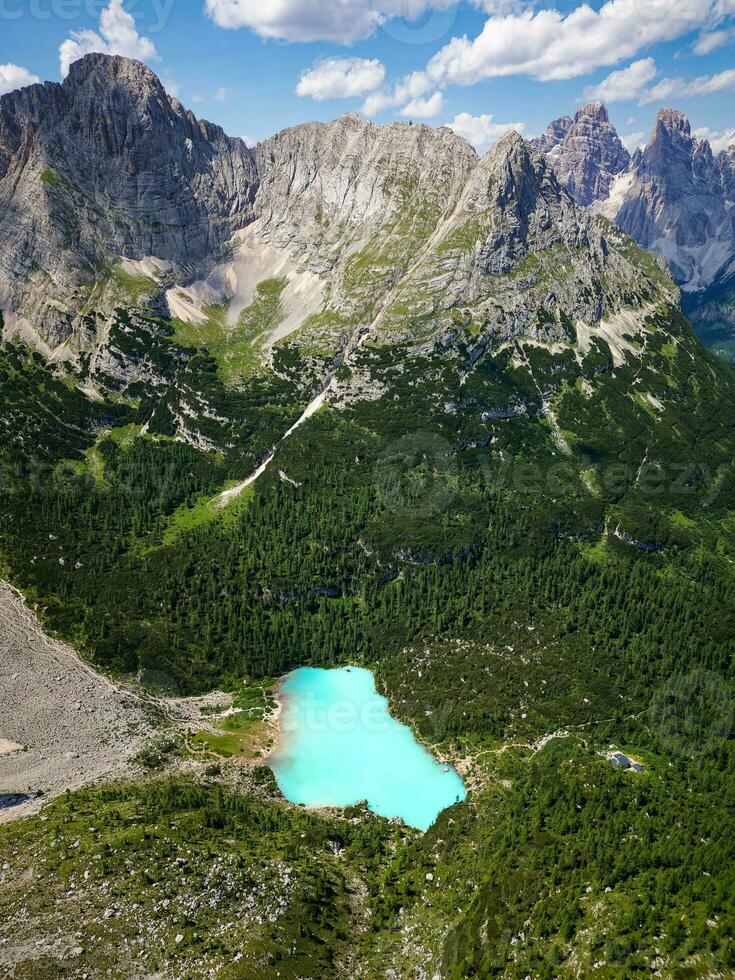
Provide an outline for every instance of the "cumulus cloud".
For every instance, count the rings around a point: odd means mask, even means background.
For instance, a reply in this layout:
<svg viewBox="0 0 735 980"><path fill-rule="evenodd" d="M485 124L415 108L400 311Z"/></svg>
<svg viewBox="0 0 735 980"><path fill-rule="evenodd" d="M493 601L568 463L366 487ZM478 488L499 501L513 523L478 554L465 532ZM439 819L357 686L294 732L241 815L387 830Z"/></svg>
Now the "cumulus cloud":
<svg viewBox="0 0 735 980"><path fill-rule="evenodd" d="M697 55L701 56L706 55L730 42L735 36L735 30L722 30L707 32L701 34L693 46L693 52Z"/></svg>
<svg viewBox="0 0 735 980"><path fill-rule="evenodd" d="M636 151L635 150L645 145L646 141L645 134L641 131L619 136L621 141L631 155Z"/></svg>
<svg viewBox="0 0 735 980"><path fill-rule="evenodd" d="M713 151L716 154L732 145L735 145L735 129L728 129L720 132L711 130L705 126L694 130L694 135L701 140L707 140L710 144Z"/></svg>
<svg viewBox="0 0 735 980"><path fill-rule="evenodd" d="M391 107L397 107L411 101L417 100L431 93L434 87L427 77L423 72L417 71L403 78L391 87L384 87L368 96L361 110L366 116L373 116Z"/></svg>
<svg viewBox="0 0 735 980"><path fill-rule="evenodd" d="M587 87L584 94L586 100L599 100L610 103L628 101L638 98L657 74L656 64L653 58L647 58L636 61L624 69L612 72L598 85Z"/></svg>
<svg viewBox="0 0 735 980"><path fill-rule="evenodd" d="M673 40L708 22L714 9L722 0L609 0L597 11L585 2L567 13L554 9L531 10L504 16L490 16L477 38L455 37L431 58L427 66L427 74L436 85L450 84L471 85L488 78L521 74L544 80L570 79L633 57L639 52L653 44Z"/></svg>
<svg viewBox="0 0 735 980"><path fill-rule="evenodd" d="M445 105L444 95L440 92L436 92L431 96L427 98L417 98L412 100L400 110L399 115L407 118L428 119L434 118L443 112Z"/></svg>
<svg viewBox="0 0 735 980"><path fill-rule="evenodd" d="M39 77L33 74L26 69L11 63L0 65L0 96L20 88L40 82Z"/></svg>
<svg viewBox="0 0 735 980"><path fill-rule="evenodd" d="M361 97L381 86L385 78L385 68L379 60L358 58L330 58L317 63L314 67L302 73L295 92L300 96L313 98L318 101L336 98Z"/></svg>
<svg viewBox="0 0 735 980"><path fill-rule="evenodd" d="M229 96L229 89L221 86L215 90L213 99L218 102L222 102L226 101Z"/></svg>
<svg viewBox="0 0 735 980"><path fill-rule="evenodd" d="M506 123L495 123L493 115L489 114L474 116L469 113L465 112L456 115L453 121L447 124L454 132L469 141L481 153L487 150L489 146L511 130L522 134L525 130L525 124L520 122Z"/></svg>
<svg viewBox="0 0 735 980"><path fill-rule="evenodd" d="M728 69L717 74L700 76L690 81L680 78L666 78L642 94L640 100L641 105L670 100L674 98L709 95L718 92L735 90L735 69Z"/></svg>
<svg viewBox="0 0 735 980"><path fill-rule="evenodd" d="M410 21L417 21L430 9L446 9L456 5L457 0L340 0L334 3L323 0L206 0L205 11L218 26L227 29L248 28L264 38L303 42L324 41L346 44L371 36L380 25L397 16Z"/></svg>
<svg viewBox="0 0 735 980"><path fill-rule="evenodd" d="M138 35L134 17L123 8L123 0L110 0L109 5L100 12L99 33L89 30L73 31L61 45L59 51L61 76L65 78L72 63L90 53L100 53L125 56L147 62L160 60L153 42L149 38Z"/></svg>

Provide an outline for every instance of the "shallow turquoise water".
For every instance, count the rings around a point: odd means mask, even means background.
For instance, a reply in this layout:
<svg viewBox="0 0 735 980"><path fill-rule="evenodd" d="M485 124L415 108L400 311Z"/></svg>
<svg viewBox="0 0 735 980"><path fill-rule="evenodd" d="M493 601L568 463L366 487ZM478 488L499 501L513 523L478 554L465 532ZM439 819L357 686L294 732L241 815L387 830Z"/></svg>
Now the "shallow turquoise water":
<svg viewBox="0 0 735 980"><path fill-rule="evenodd" d="M466 798L464 784L454 769L439 764L427 750L416 741L410 729L390 716L387 699L376 693L373 675L367 670L352 667L332 670L301 668L288 675L281 687L283 709L281 747L269 760L282 793L290 802L315 806L349 806L366 799L370 809L386 818L401 817L407 825L426 831L442 810Z"/></svg>

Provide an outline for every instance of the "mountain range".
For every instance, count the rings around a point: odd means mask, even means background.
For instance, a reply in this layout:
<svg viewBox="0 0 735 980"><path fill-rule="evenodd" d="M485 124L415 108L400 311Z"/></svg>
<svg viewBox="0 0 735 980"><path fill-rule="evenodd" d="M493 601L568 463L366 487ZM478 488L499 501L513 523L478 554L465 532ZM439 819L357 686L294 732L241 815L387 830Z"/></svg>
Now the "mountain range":
<svg viewBox="0 0 735 980"><path fill-rule="evenodd" d="M138 63L94 54L75 64L64 84L35 85L3 97L0 103L0 292L7 325L16 323L48 352L66 358L95 345L85 313L113 308L129 276L138 281L133 290L149 289L148 304L192 322L202 318L201 306L228 298L239 313L253 296L242 254L257 255L264 273L288 270L287 307L296 296L303 315L290 313L281 335L304 325L330 348L340 348L350 335L349 322L362 310L361 289L373 300L412 301L412 320L436 310L430 295L433 281L447 310L482 295L482 275L497 273L525 248L538 229L523 225L485 245L493 260L470 260L459 239L481 232L498 204L483 199L482 179L514 143L511 135L482 162L468 144L448 130L399 124L379 128L354 116L288 130L251 149L210 123L201 122L167 93L154 74ZM579 205L608 218L642 247L665 260L701 333L728 351L730 282L735 272L735 217L731 199L735 182L735 146L714 157L707 141L693 138L687 119L675 110L661 109L648 144L630 156L610 122L605 107L598 101L554 122L531 145L546 156L560 182ZM389 276L370 274L371 253L392 267ZM362 252L360 275L355 275L355 255ZM334 321L325 329L325 302Z"/></svg>
<svg viewBox="0 0 735 980"><path fill-rule="evenodd" d="M693 137L688 119L679 111L665 107L658 114L649 142L630 156L620 140L602 103L596 102L582 107L573 119L566 117L552 122L543 136L532 142L547 155L562 182L579 203L607 217L644 248L664 259L683 292L685 307L703 338L729 359L733 353L732 293L735 288L735 212L733 208L735 145L723 150L715 157L707 140Z"/></svg>

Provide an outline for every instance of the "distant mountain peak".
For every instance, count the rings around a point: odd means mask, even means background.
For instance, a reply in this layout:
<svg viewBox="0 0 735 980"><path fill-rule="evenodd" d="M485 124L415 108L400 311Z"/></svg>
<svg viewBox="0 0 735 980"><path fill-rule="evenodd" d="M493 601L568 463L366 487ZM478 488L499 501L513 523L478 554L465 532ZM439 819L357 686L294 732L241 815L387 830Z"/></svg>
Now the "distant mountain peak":
<svg viewBox="0 0 735 980"><path fill-rule="evenodd" d="M725 197L728 202L735 202L735 144L721 151L717 158L717 163L720 170L722 186Z"/></svg>
<svg viewBox="0 0 735 980"><path fill-rule="evenodd" d="M688 117L682 112L676 109L669 107L663 107L658 111L654 129L654 135L662 130L674 134L680 134L688 138L691 138L691 127Z"/></svg>
<svg viewBox="0 0 735 980"><path fill-rule="evenodd" d="M532 144L538 149L545 153L549 153L562 143L573 124L574 120L569 116L564 116L551 122L544 134L532 140Z"/></svg>
<svg viewBox="0 0 735 980"><path fill-rule="evenodd" d="M578 202L585 206L607 197L614 178L629 166L630 156L609 119L606 106L601 101L594 101L580 108L573 119L564 117L551 123L545 134L534 142L535 147L548 155L561 182Z"/></svg>
<svg viewBox="0 0 735 980"><path fill-rule="evenodd" d="M588 103L578 110L575 116L575 121L577 122L586 117L591 118L602 123L609 123L609 115L606 105L601 101L597 100L592 102Z"/></svg>

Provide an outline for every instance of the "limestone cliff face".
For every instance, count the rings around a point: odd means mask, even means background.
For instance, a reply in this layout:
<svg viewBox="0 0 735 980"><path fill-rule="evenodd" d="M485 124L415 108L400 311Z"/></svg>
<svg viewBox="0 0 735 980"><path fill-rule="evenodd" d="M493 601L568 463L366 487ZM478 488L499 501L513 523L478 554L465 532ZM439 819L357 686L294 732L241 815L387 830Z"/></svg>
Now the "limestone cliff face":
<svg viewBox="0 0 735 980"><path fill-rule="evenodd" d="M677 281L690 291L701 289L714 279L723 264L735 251L735 225L724 194L720 170L707 141L699 141L692 135L689 122L685 115L673 109L663 109L659 112L650 141L631 167L629 187L620 202L616 201L610 215L619 227L645 248L652 250L667 260Z"/></svg>
<svg viewBox="0 0 735 980"><path fill-rule="evenodd" d="M424 316L432 326L437 317L451 319L452 311L463 309L476 320L487 325L488 336L507 338L523 334L546 342L570 338L571 323L595 324L627 307L641 308L655 296L670 300L675 298L674 286L661 271L650 277L635 268L618 233L582 209L560 183L546 156L513 132L504 137L482 158L468 181L459 204L441 224L419 261L400 284L393 305L382 318L406 337L406 325Z"/></svg>
<svg viewBox="0 0 735 980"><path fill-rule="evenodd" d="M630 163L630 156L609 120L606 107L600 102L593 102L580 109L573 120L564 117L551 123L545 134L534 142L537 148L548 154L560 181L569 191L578 203L587 206L595 201L607 198L615 176L624 171Z"/></svg>
<svg viewBox="0 0 735 980"><path fill-rule="evenodd" d="M727 202L731 203L735 203L735 144L730 146L718 155L717 160L720 172L723 190Z"/></svg>
<svg viewBox="0 0 735 980"><path fill-rule="evenodd" d="M655 296L671 299L673 284L631 266L627 244L576 203L565 184L586 198L600 190L622 160L603 107L591 105L555 129L567 150L568 178L560 183L557 162L511 133L480 160L471 146L448 129L406 124L377 126L351 113L329 124L313 123L285 130L252 150L198 119L168 96L155 75L139 62L92 54L76 63L64 83L33 86L0 99L0 309L29 325L48 348L98 349L105 327L90 326L88 314L123 305L157 304L154 309L202 324L207 304L232 300L245 282L240 309L249 304L256 284L269 277L287 278L293 304L270 342L292 335L305 346L336 352L370 331L373 339L420 343L428 336L451 332L452 310L473 307L472 316L495 317L497 330L509 336L527 329L552 338L576 319L593 324L623 306L640 306Z"/></svg>
<svg viewBox="0 0 735 980"><path fill-rule="evenodd" d="M260 184L256 205L258 233L266 243L289 250L297 261L328 278L334 303L347 315L368 313L406 272L443 218L455 208L467 181L477 165L477 155L472 147L449 129L407 124L375 125L352 113L328 124L312 123L286 130L255 148Z"/></svg>
<svg viewBox="0 0 735 980"><path fill-rule="evenodd" d="M135 258L152 255L202 271L212 264L235 230L251 219L258 175L251 153L241 141L228 138L219 128L198 120L167 94L157 77L142 64L122 58L91 55L73 65L65 83L33 86L0 98L0 295L3 305L19 310L53 343L63 340L75 313L82 307L92 286L101 280L105 266L124 256Z"/></svg>
<svg viewBox="0 0 735 980"><path fill-rule="evenodd" d="M377 228L385 228L411 208L428 207L437 218L455 205L467 179L477 164L477 154L465 141L446 128L436 129L424 125L396 124L377 126L352 113L327 124L312 123L285 130L255 148L260 183L257 205L262 234L276 244L292 246L310 257L322 252L328 265L336 259L335 247L355 242L355 231L366 241Z"/></svg>

